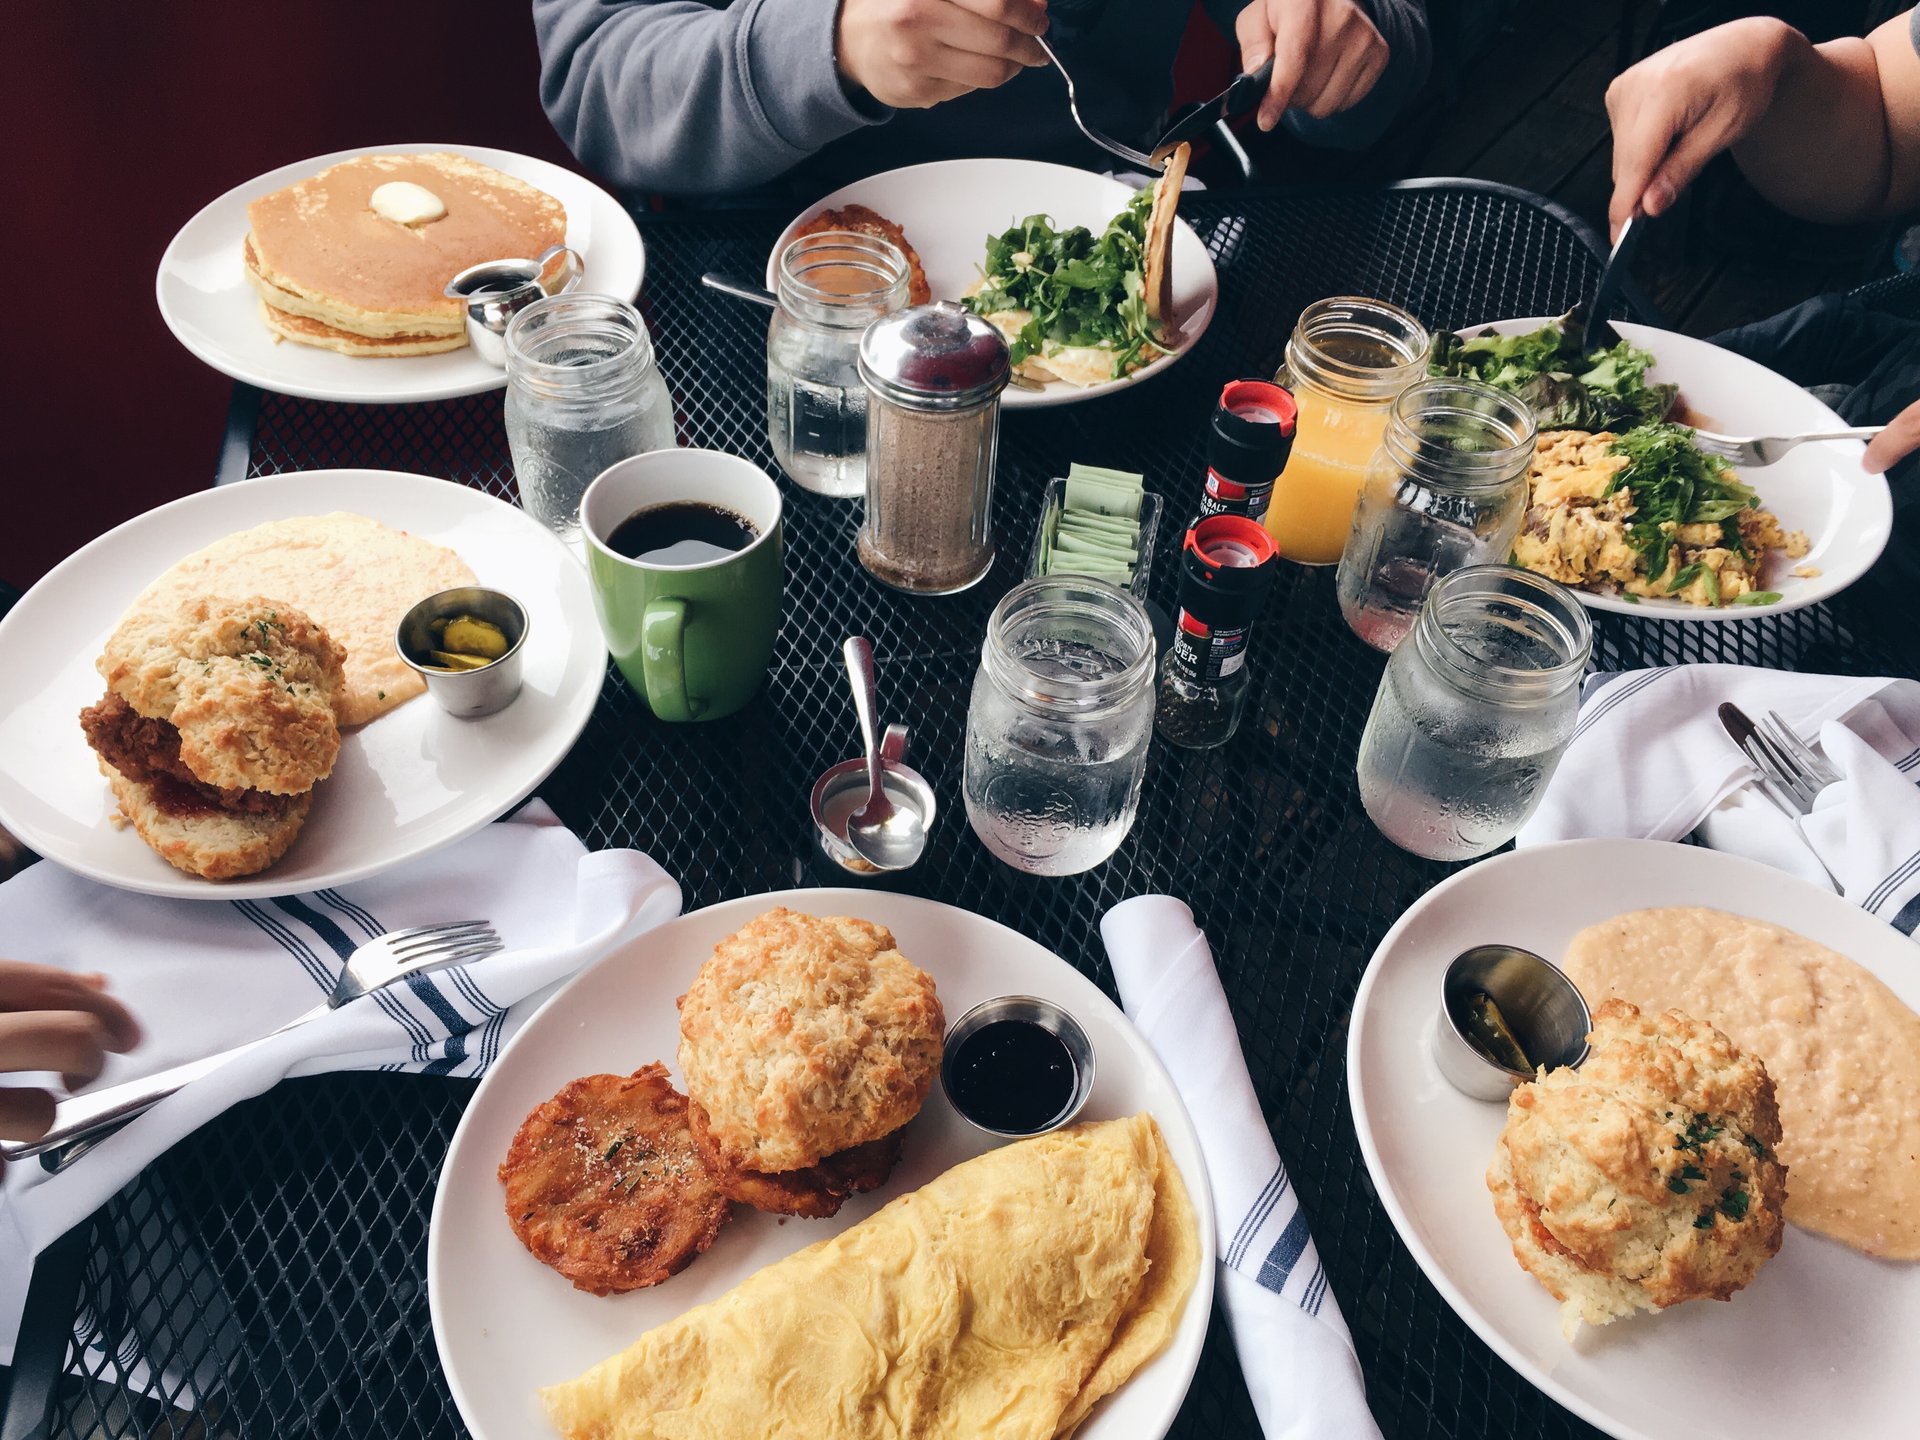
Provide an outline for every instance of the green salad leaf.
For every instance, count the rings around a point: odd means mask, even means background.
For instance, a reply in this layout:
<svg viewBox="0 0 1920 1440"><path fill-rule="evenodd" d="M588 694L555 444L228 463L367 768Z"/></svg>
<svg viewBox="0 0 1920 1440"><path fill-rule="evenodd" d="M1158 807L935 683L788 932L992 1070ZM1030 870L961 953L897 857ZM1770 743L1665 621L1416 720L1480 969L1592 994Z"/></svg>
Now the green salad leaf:
<svg viewBox="0 0 1920 1440"><path fill-rule="evenodd" d="M963 302L981 317L1018 308L1033 315L1010 345L1012 364L1047 353L1049 348L1110 345L1114 352L1113 377L1123 376L1149 354L1169 353L1148 316L1144 296L1144 239L1153 194L1151 188L1138 192L1097 237L1085 227L1057 229L1048 215L1033 215L987 241L982 288Z"/></svg>
<svg viewBox="0 0 1920 1440"><path fill-rule="evenodd" d="M1435 337L1429 372L1436 377L1472 378L1513 393L1530 404L1540 430L1571 429L1586 431L1621 430L1664 419L1674 406L1678 386L1649 383L1645 377L1654 357L1624 340L1608 349L1587 348L1584 329L1570 316L1523 335L1501 336L1489 330L1473 337L1445 331Z"/></svg>
<svg viewBox="0 0 1920 1440"><path fill-rule="evenodd" d="M1730 463L1702 452L1693 444L1693 430L1679 424L1653 423L1631 429L1612 443L1611 452L1626 456L1629 463L1613 476L1602 497L1625 487L1631 492L1635 510L1627 541L1646 558L1648 576L1656 578L1665 573L1678 525L1720 524L1725 547L1746 553L1735 519L1741 511L1759 507L1757 492L1737 479ZM1704 571L1698 564L1682 568L1667 588L1671 591L1683 589ZM1717 604L1717 578L1708 571L1710 596Z"/></svg>

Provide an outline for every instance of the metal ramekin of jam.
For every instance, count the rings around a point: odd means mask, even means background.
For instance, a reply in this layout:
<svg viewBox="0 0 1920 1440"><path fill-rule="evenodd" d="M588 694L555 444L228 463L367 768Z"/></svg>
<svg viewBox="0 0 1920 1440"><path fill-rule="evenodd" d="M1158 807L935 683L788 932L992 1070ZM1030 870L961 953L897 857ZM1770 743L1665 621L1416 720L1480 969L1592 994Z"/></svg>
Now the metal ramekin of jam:
<svg viewBox="0 0 1920 1440"><path fill-rule="evenodd" d="M1064 1126L1078 1114L1091 1092L1095 1073L1094 1052L1086 1031L1070 1013L1056 1003L1034 996L1012 995L981 1002L962 1015L948 1031L941 1074L943 1087L954 1108L975 1127L1001 1137L1029 1137Z"/></svg>

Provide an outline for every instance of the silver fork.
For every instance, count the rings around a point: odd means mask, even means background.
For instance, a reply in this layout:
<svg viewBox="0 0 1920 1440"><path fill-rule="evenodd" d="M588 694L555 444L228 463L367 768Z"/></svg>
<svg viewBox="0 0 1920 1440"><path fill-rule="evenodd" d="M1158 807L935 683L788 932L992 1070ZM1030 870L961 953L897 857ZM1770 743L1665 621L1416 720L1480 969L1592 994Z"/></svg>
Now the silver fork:
<svg viewBox="0 0 1920 1440"><path fill-rule="evenodd" d="M1079 110L1074 80L1046 39L1042 37L1035 37L1045 54L1064 79L1068 95L1069 109L1076 126L1089 141L1149 174L1157 174L1163 168L1154 162L1150 155L1122 144L1090 126L1083 118Z"/></svg>
<svg viewBox="0 0 1920 1440"><path fill-rule="evenodd" d="M1839 781L1842 777L1827 760L1798 735L1777 711L1770 710L1758 726L1759 733L1773 744L1788 764L1790 775L1817 795L1824 788Z"/></svg>
<svg viewBox="0 0 1920 1440"><path fill-rule="evenodd" d="M431 925L389 932L361 945L350 955L328 999L264 1035L219 1053L111 1087L60 1101L52 1128L37 1140L0 1145L0 1155L10 1162L68 1146L74 1147L45 1168L59 1170L85 1152L80 1143L105 1135L186 1085L272 1038L324 1016L354 1000L404 979L482 958L503 950L503 944L489 922L475 920Z"/></svg>
<svg viewBox="0 0 1920 1440"><path fill-rule="evenodd" d="M1763 467L1774 464L1799 445L1812 442L1851 440L1870 440L1882 432L1886 426L1869 426L1792 436L1732 437L1702 430L1694 431L1694 441L1700 450L1740 466Z"/></svg>

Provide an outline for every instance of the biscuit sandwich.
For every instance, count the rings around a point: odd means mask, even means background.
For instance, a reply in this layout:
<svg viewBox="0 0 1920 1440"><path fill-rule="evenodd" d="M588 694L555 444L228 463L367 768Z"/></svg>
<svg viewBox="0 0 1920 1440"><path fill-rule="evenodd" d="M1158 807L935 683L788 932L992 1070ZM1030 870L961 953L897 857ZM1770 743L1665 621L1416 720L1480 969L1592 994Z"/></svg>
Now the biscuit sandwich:
<svg viewBox="0 0 1920 1440"><path fill-rule="evenodd" d="M111 635L96 666L108 684L104 697L81 712L80 724L125 818L148 845L178 868L213 880L258 873L283 855L306 820L315 784L331 773L341 745L333 698L343 683L344 650L306 615L281 602L258 596L243 600L202 597L174 607L134 609Z"/></svg>
<svg viewBox="0 0 1920 1440"><path fill-rule="evenodd" d="M1782 1245L1787 1175L1775 1152L1782 1135L1773 1083L1759 1058L1739 1051L1722 1033L1673 1009L1650 1017L1624 1001L1610 1000L1594 1012L1588 1057L1578 1070L1561 1067L1515 1089L1486 1180L1518 1263L1562 1302L1562 1329L1570 1338L1581 1322L1598 1326L1637 1311L1662 1309L1696 1298L1730 1299Z"/></svg>
<svg viewBox="0 0 1920 1440"><path fill-rule="evenodd" d="M724 1193L757 1209L822 1218L836 1213L845 1197L884 1184L900 1152L899 1130L920 1110L940 1070L945 1020L932 978L901 954L887 928L852 917L816 917L781 908L767 912L719 944L681 1000L679 1063L686 1080L693 1138Z"/></svg>

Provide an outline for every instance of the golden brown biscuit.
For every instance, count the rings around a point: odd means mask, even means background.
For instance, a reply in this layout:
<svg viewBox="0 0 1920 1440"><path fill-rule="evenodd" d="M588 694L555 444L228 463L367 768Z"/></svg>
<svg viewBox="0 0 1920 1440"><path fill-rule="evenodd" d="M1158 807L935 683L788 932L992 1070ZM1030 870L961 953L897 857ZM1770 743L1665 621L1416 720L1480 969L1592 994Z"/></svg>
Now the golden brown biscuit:
<svg viewBox="0 0 1920 1440"><path fill-rule="evenodd" d="M1674 1010L1652 1017L1617 999L1595 1011L1588 1058L1578 1071L1562 1067L1516 1089L1486 1180L1517 1260L1563 1302L1563 1328L1603 1324L1637 1309L1657 1310L1694 1298L1729 1299L1778 1251L1783 1237L1787 1171L1774 1155L1781 1133L1773 1084L1759 1059L1741 1052L1721 1033Z"/></svg>
<svg viewBox="0 0 1920 1440"><path fill-rule="evenodd" d="M284 806L269 812L242 812L219 809L168 781L143 782L131 780L103 759L97 763L109 782L121 812L143 841L175 868L213 880L231 879L262 871L285 854L302 827L311 805L311 793L284 797Z"/></svg>
<svg viewBox="0 0 1920 1440"><path fill-rule="evenodd" d="M732 1210L701 1162L688 1129L688 1100L673 1088L665 1065L655 1062L627 1077L605 1074L577 1078L527 1115L499 1169L509 1223L530 1253L586 1291L602 1296L655 1285L681 1270L708 1249Z"/></svg>
<svg viewBox="0 0 1920 1440"><path fill-rule="evenodd" d="M704 1112L695 1104L690 1110L690 1129L703 1162L723 1195L763 1212L810 1218L829 1218L837 1214L848 1195L869 1192L886 1183L902 1150L902 1130L824 1158L816 1165L788 1172L761 1172L729 1164L714 1143Z"/></svg>
<svg viewBox="0 0 1920 1440"><path fill-rule="evenodd" d="M243 600L200 597L175 608L139 608L129 614L110 637L97 666L110 688L142 716L167 721L179 730L179 759L194 776L212 786L302 795L331 772L341 743L332 696L343 679L344 650L304 613L271 598L256 596Z"/></svg>
<svg viewBox="0 0 1920 1440"><path fill-rule="evenodd" d="M918 1112L941 1066L944 1019L932 979L898 952L889 930L851 917L817 917L779 908L762 915L719 944L681 1000L680 1062L691 1098L706 1111L713 1141L730 1166L769 1172L793 1171L896 1131Z"/></svg>

